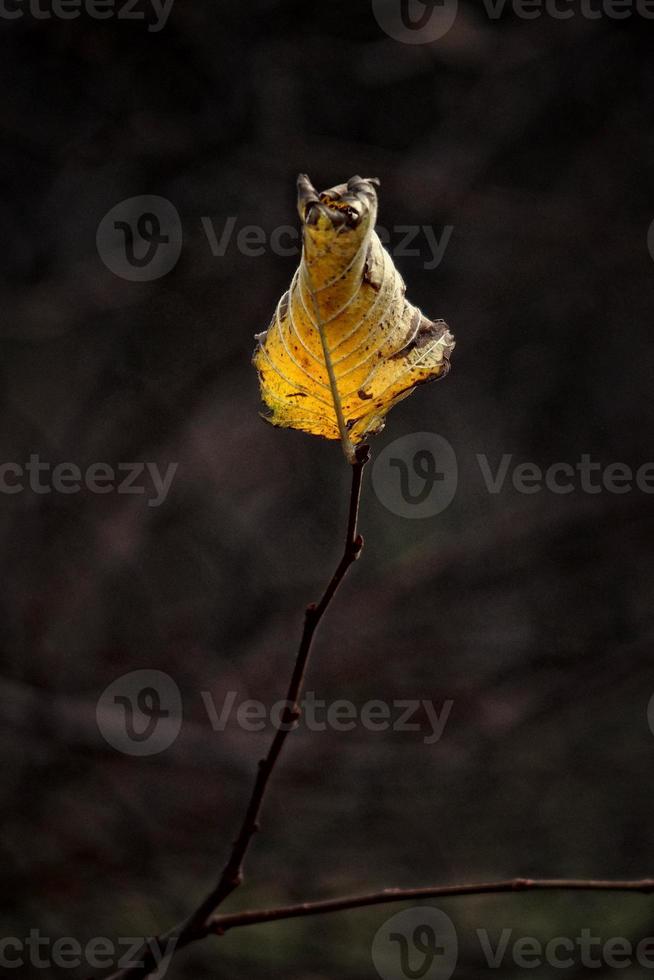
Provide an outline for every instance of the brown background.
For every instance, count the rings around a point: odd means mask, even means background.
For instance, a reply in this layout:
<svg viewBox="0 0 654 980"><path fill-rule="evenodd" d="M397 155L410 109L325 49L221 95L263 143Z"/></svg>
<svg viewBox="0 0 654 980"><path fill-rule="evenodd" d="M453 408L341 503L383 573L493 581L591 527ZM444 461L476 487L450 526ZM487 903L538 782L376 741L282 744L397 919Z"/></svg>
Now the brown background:
<svg viewBox="0 0 654 980"><path fill-rule="evenodd" d="M4 249L0 383L3 460L24 463L32 452L53 464L157 460L180 464L166 504L149 509L146 496L20 493L1 498L3 903L6 936L143 936L178 919L212 882L232 839L264 736L240 731L212 732L200 692L274 701L283 695L305 603L316 596L338 555L349 476L337 446L264 425L249 353L295 268L294 257L243 255L232 243L222 258L211 255L200 218L273 228L294 222L294 180L300 169L324 187L358 173L380 177L380 223L455 226L442 264L428 272L421 257L397 257L412 300L451 323L458 342L449 379L421 390L395 410L373 450L419 430L447 437L458 457L460 486L453 504L437 517L412 522L387 511L366 483L361 523L367 546L319 637L308 686L323 698L454 700L442 741L426 747L420 733L297 733L287 748L235 908L382 887L521 875L640 876L651 874L652 735L645 714L653 691L651 495L486 493L474 454L540 464L592 458L637 466L654 458L651 336L654 265L646 244L652 219L652 22L504 17L492 22L478 5L463 3L450 34L429 46L400 44L382 33L367 2L229 4L179 0L164 30L152 34L139 22L23 19L1 23ZM372 937L389 913L380 909L260 928L188 950L170 970L170 978L370 978ZM484 973L474 929L574 938L584 926L604 937L654 934L651 899L576 895L469 899L442 904L460 930L459 978ZM147 758L129 757L108 746L97 730L94 705L109 682L136 668L167 671L183 693L184 725L173 747ZM110 273L95 250L97 223L119 200L158 194L175 204L185 229L181 259L171 273L153 282L131 283ZM56 977L89 975L82 969L44 971Z"/></svg>

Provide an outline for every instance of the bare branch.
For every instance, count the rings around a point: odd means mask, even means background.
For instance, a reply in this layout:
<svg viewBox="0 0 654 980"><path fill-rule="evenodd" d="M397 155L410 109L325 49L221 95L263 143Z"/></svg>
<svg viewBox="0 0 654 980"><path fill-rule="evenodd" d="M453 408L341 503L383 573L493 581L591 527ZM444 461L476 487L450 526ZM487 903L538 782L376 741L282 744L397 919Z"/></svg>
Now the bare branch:
<svg viewBox="0 0 654 980"><path fill-rule="evenodd" d="M266 757L260 760L253 788L240 830L217 884L186 921L164 934L146 941L135 956L135 964L115 972L107 980L136 980L146 977L157 968L154 951L168 946L176 951L208 935L212 932L210 921L212 914L243 881L243 862L253 836L259 828L259 817L269 782L289 732L296 728L301 712L299 704L314 636L317 628L348 569L360 555L364 542L357 529L363 471L369 459L368 446L359 446L354 452L352 464L352 479L347 526L343 555L319 602L306 607L303 632L287 694L285 710Z"/></svg>
<svg viewBox="0 0 654 980"><path fill-rule="evenodd" d="M533 891L595 891L630 892L648 894L654 893L654 879L628 880L535 879L517 878L493 882L431 886L409 889L394 888L372 893L266 909L253 910L214 917L211 922L211 931L218 936L234 928L294 918L319 915L377 905L448 897Z"/></svg>

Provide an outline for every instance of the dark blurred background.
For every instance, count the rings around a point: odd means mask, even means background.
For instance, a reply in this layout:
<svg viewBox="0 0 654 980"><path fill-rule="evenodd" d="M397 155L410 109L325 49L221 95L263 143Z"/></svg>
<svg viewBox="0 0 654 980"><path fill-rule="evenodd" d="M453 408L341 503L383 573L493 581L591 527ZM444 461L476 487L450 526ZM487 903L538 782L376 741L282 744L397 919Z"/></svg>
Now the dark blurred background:
<svg viewBox="0 0 654 980"><path fill-rule="evenodd" d="M449 508L416 520L379 498L367 472L360 526L367 544L319 634L307 688L328 702L413 699L453 703L440 740L426 745L424 731L299 731L289 739L248 861L246 881L229 910L380 888L515 876L650 876L654 742L647 710L654 689L652 497L634 484L625 492L518 492L510 482L513 465L592 461L637 468L652 460L654 263L647 236L654 217L653 22L639 15L524 19L508 4L499 18L463 0L449 31L427 43L389 35L380 22L393 4L266 2L245 5L177 0L161 30L144 0L146 20L44 17L9 3L23 16L1 20L3 249L1 384L3 486L15 486L31 454L49 465L177 464L170 490L157 507L146 475L135 480L144 493L2 491L2 603L3 937L76 938L145 936L181 918L214 881L237 828L257 761L271 734L244 731L232 715L224 732L213 729L206 702L220 708L229 692L269 704L284 696L306 603L318 595L339 556L350 476L338 445L264 424L250 358L254 334L265 329L298 259L270 246L269 235L282 225L296 226L295 176L301 170L325 188L358 173L381 178L379 219L401 254L399 225L416 226L415 255L396 254L409 297L431 316L446 318L458 339L448 380L420 390L393 411L372 452L422 431L447 439L458 459L458 490ZM371 978L374 935L395 907L245 929L185 951L169 969L170 978ZM440 903L459 933L458 978L487 973L475 929L537 937L654 936L653 898L573 894L470 898ZM148 755L128 754L121 703L112 717L102 692L134 670L168 674L183 703L183 724L172 744ZM170 202L184 232L161 225L181 254L169 270L126 263L127 237L97 234L112 208L138 231L139 198L154 195ZM100 976L88 965L39 967L24 947L22 972L4 964L3 975ZM494 470L511 453L510 472L500 493L487 492L476 454ZM452 234L435 268L422 226ZM261 255L236 235L249 224L264 230ZM230 220L234 235L213 255L206 228L220 236ZM581 976L580 963L566 970L542 966L532 976ZM502 976L526 972L507 958ZM621 975L649 976L637 963Z"/></svg>

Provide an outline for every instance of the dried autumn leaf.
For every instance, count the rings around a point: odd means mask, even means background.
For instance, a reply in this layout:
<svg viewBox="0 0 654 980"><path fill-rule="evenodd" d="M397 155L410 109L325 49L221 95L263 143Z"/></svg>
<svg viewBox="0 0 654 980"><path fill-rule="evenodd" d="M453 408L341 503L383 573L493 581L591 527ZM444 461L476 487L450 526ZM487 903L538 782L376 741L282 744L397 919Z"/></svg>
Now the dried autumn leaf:
<svg viewBox="0 0 654 980"><path fill-rule="evenodd" d="M275 425L298 429L330 439L341 439L346 455L352 460L353 447L384 426L384 418L393 405L410 394L417 385L446 375L454 340L443 320L431 321L405 299L405 284L374 229L377 215L377 180L354 176L347 182L317 194L308 177L301 174L298 180L298 209L303 228L303 254L288 291L282 296L267 332L259 335L253 361L259 372L262 398L271 413L263 417Z"/></svg>

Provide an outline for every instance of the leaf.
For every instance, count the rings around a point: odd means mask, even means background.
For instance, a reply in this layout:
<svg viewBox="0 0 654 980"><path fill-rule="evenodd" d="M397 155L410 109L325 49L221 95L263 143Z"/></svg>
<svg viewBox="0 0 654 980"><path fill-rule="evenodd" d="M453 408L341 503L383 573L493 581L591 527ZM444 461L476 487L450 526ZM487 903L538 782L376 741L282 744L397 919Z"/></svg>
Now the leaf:
<svg viewBox="0 0 654 980"><path fill-rule="evenodd" d="M303 229L303 254L288 291L282 296L266 333L258 335L253 361L259 373L262 398L270 412L264 417L274 425L299 429L329 439L341 439L347 457L353 459L353 447L383 428L386 413L420 384L447 375L454 340L443 320L431 321L405 299L405 284L375 231L378 180L357 177L318 194L305 174L298 179L298 209Z"/></svg>

